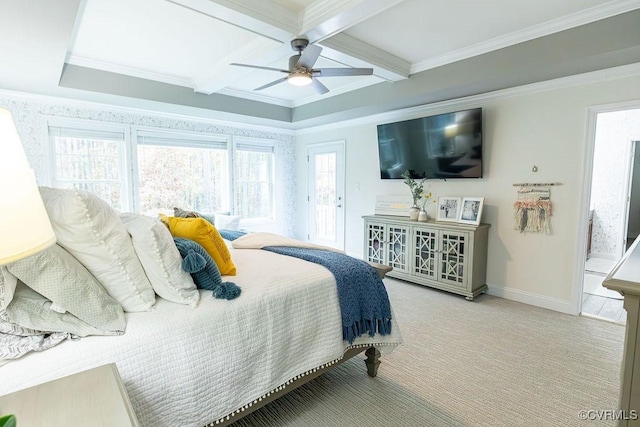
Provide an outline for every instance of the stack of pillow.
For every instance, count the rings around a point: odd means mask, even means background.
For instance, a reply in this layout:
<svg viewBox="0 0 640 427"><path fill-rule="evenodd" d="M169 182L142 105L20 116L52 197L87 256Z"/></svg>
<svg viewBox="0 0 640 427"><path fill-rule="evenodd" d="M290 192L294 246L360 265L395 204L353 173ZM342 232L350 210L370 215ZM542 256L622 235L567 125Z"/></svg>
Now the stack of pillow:
<svg viewBox="0 0 640 427"><path fill-rule="evenodd" d="M236 275L236 269L227 246L216 227L207 220L201 217L170 217L161 214L160 219L168 228L181 255L184 259L183 269L190 272L196 284L200 288L212 290L217 298L233 299L239 295L239 289L232 283L223 284L219 275ZM229 290L230 286L234 290Z"/></svg>
<svg viewBox="0 0 640 427"><path fill-rule="evenodd" d="M193 211L189 211L175 206L173 209L175 217L190 218L204 218L218 229L221 230L238 230L239 226L240 216L235 215L231 215L227 212L204 213Z"/></svg>
<svg viewBox="0 0 640 427"><path fill-rule="evenodd" d="M104 335L118 335L124 333L126 322L124 312L150 311L156 302L156 294L170 301L195 307L199 301L200 295L191 274L182 268L183 259L174 242L174 236L184 238L205 248L222 275L234 275L236 270L227 247L214 226L202 218L162 217L163 221L137 214L119 214L105 202L91 193L81 190L70 190L41 187L40 193L58 240L57 244L37 254L0 268L0 349L11 347L11 354L0 353L0 361L17 357L29 351L45 349L71 336Z"/></svg>

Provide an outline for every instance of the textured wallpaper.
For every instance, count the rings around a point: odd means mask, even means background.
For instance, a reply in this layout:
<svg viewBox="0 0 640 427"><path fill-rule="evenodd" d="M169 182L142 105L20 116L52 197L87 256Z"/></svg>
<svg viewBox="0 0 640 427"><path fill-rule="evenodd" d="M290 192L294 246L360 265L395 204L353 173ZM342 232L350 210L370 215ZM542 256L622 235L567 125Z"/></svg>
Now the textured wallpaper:
<svg viewBox="0 0 640 427"><path fill-rule="evenodd" d="M629 178L630 148L632 139L640 139L640 110L625 111L599 114L597 122L591 198L591 207L594 211L594 216L592 242L592 254L619 257L623 252L623 236L627 233L624 229L626 196L625 192ZM633 194L640 194L640 188L633 188ZM630 215L640 215L640 212L630 212Z"/></svg>
<svg viewBox="0 0 640 427"><path fill-rule="evenodd" d="M295 231L295 141L292 135L273 131L244 128L235 123L228 125L214 124L198 118L170 118L154 112L129 112L125 110L120 111L115 107L97 107L93 104L83 107L74 102L73 105L65 105L64 100L56 101L47 100L42 102L35 99L0 95L0 106L11 110L29 162L40 184L45 184L49 182L47 137L46 132L46 116L79 119L87 119L113 123L167 129L209 133L215 135L238 136L273 140L275 142L276 170L275 184L276 192L276 218L273 224L255 225L253 229L274 232L294 237Z"/></svg>

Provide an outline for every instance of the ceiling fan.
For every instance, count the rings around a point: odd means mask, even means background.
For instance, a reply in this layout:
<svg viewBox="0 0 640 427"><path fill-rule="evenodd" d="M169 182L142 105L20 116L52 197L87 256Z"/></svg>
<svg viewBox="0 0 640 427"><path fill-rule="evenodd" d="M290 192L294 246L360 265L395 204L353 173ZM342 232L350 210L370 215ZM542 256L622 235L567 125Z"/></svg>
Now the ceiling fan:
<svg viewBox="0 0 640 427"><path fill-rule="evenodd" d="M323 48L310 44L308 40L303 38L297 38L291 41L291 48L298 53L289 58L289 70L280 69L247 64L231 63L231 65L286 73L287 76L274 81L253 90L262 90L286 81L293 85L300 86L311 84L318 93L325 94L330 90L317 79L317 77L373 75L373 68L322 68L314 69L313 66L319 57Z"/></svg>

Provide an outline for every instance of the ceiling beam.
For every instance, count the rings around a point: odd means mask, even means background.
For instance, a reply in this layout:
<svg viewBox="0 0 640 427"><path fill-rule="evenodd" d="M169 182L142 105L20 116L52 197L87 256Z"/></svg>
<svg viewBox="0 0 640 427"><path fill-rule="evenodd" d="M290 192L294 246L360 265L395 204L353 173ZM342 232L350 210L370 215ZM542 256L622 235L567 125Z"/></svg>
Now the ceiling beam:
<svg viewBox="0 0 640 427"><path fill-rule="evenodd" d="M339 33L319 43L323 48L322 56L353 67L373 67L374 71L374 75L389 81L397 81L407 79L410 73L411 63L359 40L344 33Z"/></svg>
<svg viewBox="0 0 640 427"><path fill-rule="evenodd" d="M165 0L178 5L185 7L194 11L211 17L283 43L288 41L298 32L298 14L270 0Z"/></svg>
<svg viewBox="0 0 640 427"><path fill-rule="evenodd" d="M305 9L299 13L299 29L301 34L305 34L312 43L319 41L345 30L378 14L400 3L405 0L321 0L313 3Z"/></svg>
<svg viewBox="0 0 640 427"><path fill-rule="evenodd" d="M196 93L211 94L219 91L231 85L251 72L252 70L229 65L231 62L246 63L258 65L268 64L285 56L291 52L289 41L297 35L298 27L298 17L297 13L269 0L165 0L170 2L215 19L223 21L256 34L255 39L238 50L220 59L215 67L200 72L192 79L192 87Z"/></svg>
<svg viewBox="0 0 640 427"><path fill-rule="evenodd" d="M343 32L348 29L400 3L405 0L325 0L315 2L300 13L300 33L305 35L312 43L317 43L325 48L321 56L352 67L374 67L374 75L390 81L395 81L408 78L411 64L383 50L351 37Z"/></svg>
<svg viewBox="0 0 640 427"><path fill-rule="evenodd" d="M257 35L255 41L230 55L220 59L215 67L201 72L193 78L192 85L195 92L209 94L222 90L253 71L228 65L233 62L263 65L291 55L290 40L302 34L312 42L324 41L322 56L351 67L373 67L375 75L389 81L405 80L409 75L410 63L340 32L405 0L329 0L317 1L299 13L289 10L270 0L165 0L177 5L250 31Z"/></svg>

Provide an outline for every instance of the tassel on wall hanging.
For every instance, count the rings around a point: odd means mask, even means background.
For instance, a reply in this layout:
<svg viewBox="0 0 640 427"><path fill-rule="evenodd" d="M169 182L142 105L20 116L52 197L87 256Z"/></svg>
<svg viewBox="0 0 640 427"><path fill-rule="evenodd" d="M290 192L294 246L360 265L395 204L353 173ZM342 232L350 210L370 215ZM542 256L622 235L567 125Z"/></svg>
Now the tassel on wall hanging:
<svg viewBox="0 0 640 427"><path fill-rule="evenodd" d="M549 185L556 185L554 184L513 184L521 187L518 191L517 200L514 204L514 230L522 232L542 232L550 235L550 219L552 212L552 207L550 199L550 190Z"/></svg>

